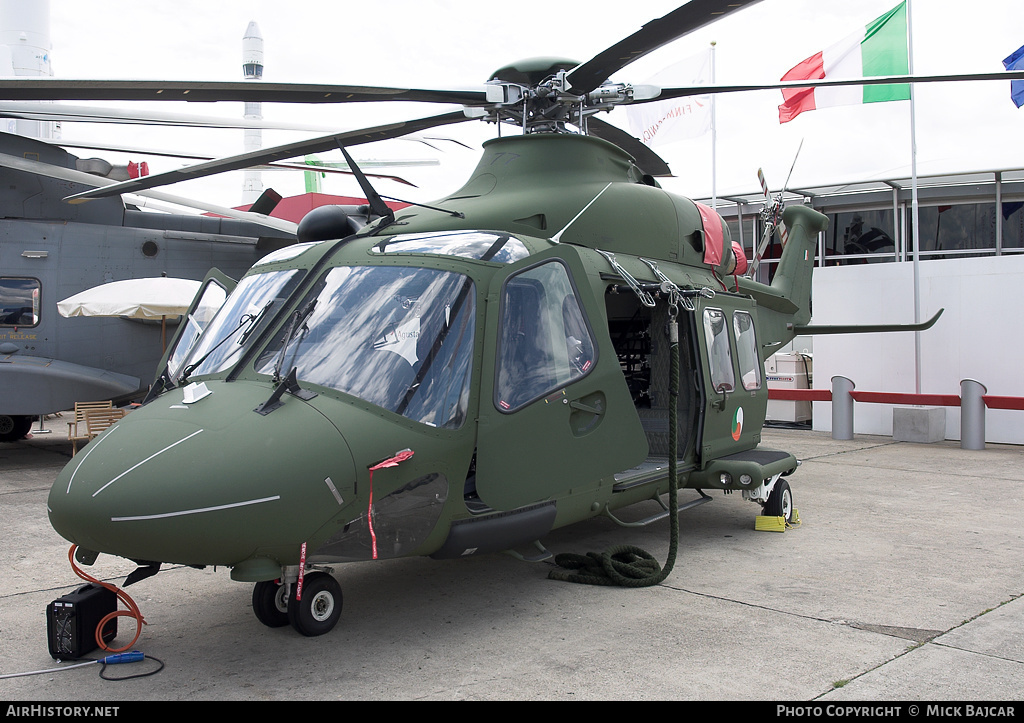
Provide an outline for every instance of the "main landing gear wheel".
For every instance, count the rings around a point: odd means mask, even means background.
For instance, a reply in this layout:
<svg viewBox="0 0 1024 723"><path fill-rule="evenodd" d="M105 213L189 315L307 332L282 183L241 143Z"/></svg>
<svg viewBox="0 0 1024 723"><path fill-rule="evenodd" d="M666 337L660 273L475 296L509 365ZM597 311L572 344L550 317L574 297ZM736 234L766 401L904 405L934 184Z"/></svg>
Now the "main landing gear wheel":
<svg viewBox="0 0 1024 723"><path fill-rule="evenodd" d="M339 584L330 574L316 571L305 576L303 583L302 600L296 600L295 595L298 585L292 585L292 593L288 601L287 612L288 618L293 628L303 635L310 637L326 634L334 627L340 617L342 609L342 592Z"/></svg>
<svg viewBox="0 0 1024 723"><path fill-rule="evenodd" d="M289 624L287 587L275 581L260 581L254 587L252 597L252 606L257 619L266 626L273 628L282 627Z"/></svg>
<svg viewBox="0 0 1024 723"><path fill-rule="evenodd" d="M773 517L784 517L787 525L792 523L794 509L792 492L789 483L784 479L779 479L776 483L763 508L763 515Z"/></svg>
<svg viewBox="0 0 1024 723"><path fill-rule="evenodd" d="M31 430L32 417L21 415L0 415L0 442L5 442L16 441L23 438Z"/></svg>

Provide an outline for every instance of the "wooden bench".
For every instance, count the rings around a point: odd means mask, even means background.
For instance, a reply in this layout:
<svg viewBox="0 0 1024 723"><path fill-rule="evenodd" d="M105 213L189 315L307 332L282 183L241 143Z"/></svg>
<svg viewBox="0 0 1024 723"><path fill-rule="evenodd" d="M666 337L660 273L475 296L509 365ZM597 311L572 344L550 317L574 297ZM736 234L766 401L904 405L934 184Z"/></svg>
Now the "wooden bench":
<svg viewBox="0 0 1024 723"><path fill-rule="evenodd" d="M109 401L93 401L89 402L76 402L74 408L74 420L68 422L68 438L72 442L73 450L73 454L76 452L77 442L82 441L88 441L89 437L86 436L85 412L92 409L111 409L113 404Z"/></svg>
<svg viewBox="0 0 1024 723"><path fill-rule="evenodd" d="M111 402L80 402L75 404L75 421L68 422L69 430L68 435L72 442L73 456L77 453L78 442L87 442L124 417L125 409L113 408Z"/></svg>

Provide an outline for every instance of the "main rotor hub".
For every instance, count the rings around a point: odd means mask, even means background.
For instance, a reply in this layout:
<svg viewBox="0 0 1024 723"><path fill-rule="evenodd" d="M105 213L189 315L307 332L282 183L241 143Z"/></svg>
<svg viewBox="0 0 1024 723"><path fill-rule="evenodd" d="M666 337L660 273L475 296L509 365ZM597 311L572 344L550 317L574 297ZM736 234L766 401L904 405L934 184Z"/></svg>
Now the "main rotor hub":
<svg viewBox="0 0 1024 723"><path fill-rule="evenodd" d="M490 121L510 123L522 128L524 133L551 132L566 133L566 123L577 126L585 135L587 117L599 111L612 109L615 105L632 100L632 89L629 85L606 83L583 95L568 92L567 74L579 65L575 60L553 57L539 57L521 60L496 70L488 82L488 99L493 105Z"/></svg>
<svg viewBox="0 0 1024 723"><path fill-rule="evenodd" d="M528 87L535 87L556 76L578 66L579 62L571 59L552 57L538 57L521 60L503 67L495 71L488 82L498 81L502 83L510 83Z"/></svg>

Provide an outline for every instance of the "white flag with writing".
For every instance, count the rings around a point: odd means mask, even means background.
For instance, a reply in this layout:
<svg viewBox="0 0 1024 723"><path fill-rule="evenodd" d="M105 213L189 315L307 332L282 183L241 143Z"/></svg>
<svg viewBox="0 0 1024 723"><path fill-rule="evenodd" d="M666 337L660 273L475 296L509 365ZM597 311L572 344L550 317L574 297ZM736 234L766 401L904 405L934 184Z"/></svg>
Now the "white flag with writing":
<svg viewBox="0 0 1024 723"><path fill-rule="evenodd" d="M699 137L711 129L711 96L707 94L637 104L626 106L631 132L648 146L661 145L685 139ZM711 47L704 51L671 66L648 80L646 84L664 87L703 85L711 83Z"/></svg>

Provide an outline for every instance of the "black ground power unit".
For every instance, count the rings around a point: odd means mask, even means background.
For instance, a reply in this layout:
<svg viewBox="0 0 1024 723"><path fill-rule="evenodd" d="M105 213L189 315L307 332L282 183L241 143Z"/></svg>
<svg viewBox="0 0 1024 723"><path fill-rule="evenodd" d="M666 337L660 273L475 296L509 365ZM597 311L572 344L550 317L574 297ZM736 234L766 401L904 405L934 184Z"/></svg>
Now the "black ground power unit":
<svg viewBox="0 0 1024 723"><path fill-rule="evenodd" d="M59 660L71 660L81 658L98 647L96 636L97 627L104 617L117 610L117 594L113 591L97 584L88 584L48 604L46 611L49 651L52 657ZM104 625L102 637L105 644L117 636L117 618L113 617Z"/></svg>

